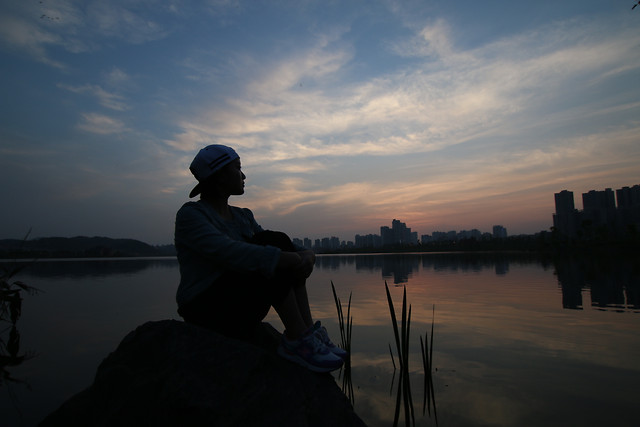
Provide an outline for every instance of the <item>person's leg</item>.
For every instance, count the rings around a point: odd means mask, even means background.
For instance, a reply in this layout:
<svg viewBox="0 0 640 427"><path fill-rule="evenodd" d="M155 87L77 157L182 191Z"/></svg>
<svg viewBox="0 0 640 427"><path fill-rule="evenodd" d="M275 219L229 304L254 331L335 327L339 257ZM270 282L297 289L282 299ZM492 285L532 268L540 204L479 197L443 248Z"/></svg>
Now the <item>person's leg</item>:
<svg viewBox="0 0 640 427"><path fill-rule="evenodd" d="M299 312L307 328L311 327L314 324L311 312L306 286L306 282L303 280L300 284L293 289Z"/></svg>
<svg viewBox="0 0 640 427"><path fill-rule="evenodd" d="M324 342L321 334L318 334L314 326L307 324L303 318L298 302L298 296L291 286L285 297L273 305L286 328L282 336L281 341L277 349L278 354L284 358L316 372L328 372L340 368L344 363L343 358L333 352Z"/></svg>
<svg viewBox="0 0 640 427"><path fill-rule="evenodd" d="M296 280L281 274L270 279L268 287L272 296L270 300L285 327L281 342L277 351L283 357L316 372L328 372L339 368L343 363L343 359L334 353L332 349L326 345L322 335L313 323L305 284L305 280ZM253 243L276 246L285 251L295 251L295 248L285 233L268 231L254 235Z"/></svg>
<svg viewBox="0 0 640 427"><path fill-rule="evenodd" d="M272 280L277 287L282 282L289 282L288 291L284 297L280 295L277 302L274 303L273 306L284 324L288 336L298 336L313 325L312 317L305 284L305 280L296 281L292 281L288 278L281 275ZM269 231L265 231L255 235L252 240L253 243L275 246L284 251L294 251L296 249L288 236L284 232Z"/></svg>
<svg viewBox="0 0 640 427"><path fill-rule="evenodd" d="M274 308L278 314L285 327L285 334L292 339L296 339L302 336L306 332L310 325L307 324L304 319L299 308L295 292L290 287L289 291L282 300L273 304Z"/></svg>

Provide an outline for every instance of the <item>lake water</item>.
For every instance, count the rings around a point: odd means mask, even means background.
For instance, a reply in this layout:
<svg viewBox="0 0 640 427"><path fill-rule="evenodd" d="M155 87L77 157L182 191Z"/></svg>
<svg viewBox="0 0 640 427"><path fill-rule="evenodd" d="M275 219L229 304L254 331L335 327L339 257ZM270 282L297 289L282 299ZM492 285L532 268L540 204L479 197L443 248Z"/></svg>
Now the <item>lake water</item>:
<svg viewBox="0 0 640 427"><path fill-rule="evenodd" d="M387 281L399 317L404 289L412 309L409 369L417 425L435 425L434 415L423 415L423 372L419 337L431 328L434 305L433 381L439 426L603 426L637 426L640 422L636 408L640 387L640 267L633 260L569 259L554 262L531 257L484 254L389 254L385 255L319 256L308 286L314 316L324 322L335 341L339 341L336 310L331 289L332 280L344 307L352 293L351 313L353 317L352 376L356 412L370 426L392 426L395 408L397 380L388 345L396 346L384 287ZM90 385L99 364L129 332L145 321L176 318L174 298L179 276L177 261L171 258L146 259L39 261L15 278L42 290L38 295L24 295L22 315L17 324L21 336L20 353L35 353L35 357L7 370L11 376L28 384L2 382L0 389L0 425L34 425L69 398ZM266 319L281 331L282 325L272 312Z"/></svg>

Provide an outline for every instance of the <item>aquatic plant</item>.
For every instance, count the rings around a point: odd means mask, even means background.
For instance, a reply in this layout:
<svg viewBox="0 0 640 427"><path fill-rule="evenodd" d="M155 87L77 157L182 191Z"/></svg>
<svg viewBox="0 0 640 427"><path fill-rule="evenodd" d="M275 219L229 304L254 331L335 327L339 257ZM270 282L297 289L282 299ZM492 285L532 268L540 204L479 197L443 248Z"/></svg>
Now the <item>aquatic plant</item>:
<svg viewBox="0 0 640 427"><path fill-rule="evenodd" d="M435 309L435 305L433 305L432 312L431 334L429 340L429 334L427 330L425 333L425 340L420 335L420 340L423 366L425 375L424 383L423 406L423 416L426 409L431 416L431 407L433 406L434 419L436 424L438 425L435 398L435 394L432 375L433 365L433 343L434 331Z"/></svg>
<svg viewBox="0 0 640 427"><path fill-rule="evenodd" d="M404 287L400 325L399 330L394 305L389 290L387 282L385 280L385 288L393 327L394 335L400 368L398 383L398 388L394 418L394 426L398 425L401 403L403 403L404 411L405 425L415 425L415 416L410 382L409 369L409 351L411 312L411 304L407 308L406 287Z"/></svg>
<svg viewBox="0 0 640 427"><path fill-rule="evenodd" d="M3 266L0 278L0 325L7 322L9 325L0 331L0 385L6 382L23 383L23 381L13 378L8 371L7 367L16 366L33 356L29 354L25 354L19 355L20 347L20 335L16 325L22 311L22 291L32 295L40 291L39 290L20 281L12 281L13 277L27 265L22 264L10 267Z"/></svg>
<svg viewBox="0 0 640 427"><path fill-rule="evenodd" d="M349 298L347 306L347 314L345 319L341 302L337 295L333 281L331 281L331 285L338 317L338 323L340 332L341 346L347 353L343 368L341 368L342 384L342 390L353 406L355 400L351 372L351 342L353 319L350 313L352 293L349 294Z"/></svg>

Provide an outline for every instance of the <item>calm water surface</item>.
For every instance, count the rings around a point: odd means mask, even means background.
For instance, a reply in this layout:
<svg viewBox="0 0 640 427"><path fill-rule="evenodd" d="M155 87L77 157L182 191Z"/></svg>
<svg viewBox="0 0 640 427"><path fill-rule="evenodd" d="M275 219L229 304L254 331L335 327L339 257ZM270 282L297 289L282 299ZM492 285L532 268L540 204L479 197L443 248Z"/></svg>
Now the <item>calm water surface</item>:
<svg viewBox="0 0 640 427"><path fill-rule="evenodd" d="M636 409L640 379L640 275L635 262L568 259L554 262L514 256L447 254L405 254L391 255L319 256L316 269L309 282L309 292L315 317L323 321L336 342L339 336L331 280L344 306L352 294L353 337L352 342L352 381L355 393L355 411L371 426L393 425L397 380L388 347L394 340L384 285L387 281L399 314L404 288L412 308L410 362L411 381L417 425L435 425L434 415L423 415L422 396L423 376L419 336L430 330L435 305L433 376L439 426L599 426L603 425L636 426L640 421ZM174 298L179 276L176 259L155 259L39 261L15 278L44 291L34 296L24 296L22 316L18 322L21 352L35 353L35 357L7 370L13 378L26 381L28 385L13 383L0 386L1 425L34 425L66 400L90 385L100 362L114 349L126 334L145 321L176 318ZM283 325L272 312L267 319L279 330Z"/></svg>

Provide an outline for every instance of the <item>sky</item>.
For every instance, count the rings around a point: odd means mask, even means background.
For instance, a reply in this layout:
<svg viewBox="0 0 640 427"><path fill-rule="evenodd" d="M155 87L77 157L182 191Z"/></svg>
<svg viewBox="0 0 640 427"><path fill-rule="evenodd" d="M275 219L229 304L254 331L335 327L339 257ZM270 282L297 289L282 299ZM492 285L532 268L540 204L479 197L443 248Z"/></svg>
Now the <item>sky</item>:
<svg viewBox="0 0 640 427"><path fill-rule="evenodd" d="M0 238L98 236L139 239L151 244L172 244L175 214L196 182L187 167L199 149L213 143L229 145L239 153L247 179L245 195L231 198L229 204L250 208L263 228L286 231L291 237L354 239L355 234L377 234L397 218L419 234L475 228L490 232L494 224L504 225L510 235L534 233L551 228L555 192L572 190L579 209L583 192L640 184L640 7L632 11L633 0L454 1L381 1L85 0L15 0L0 2Z"/></svg>

